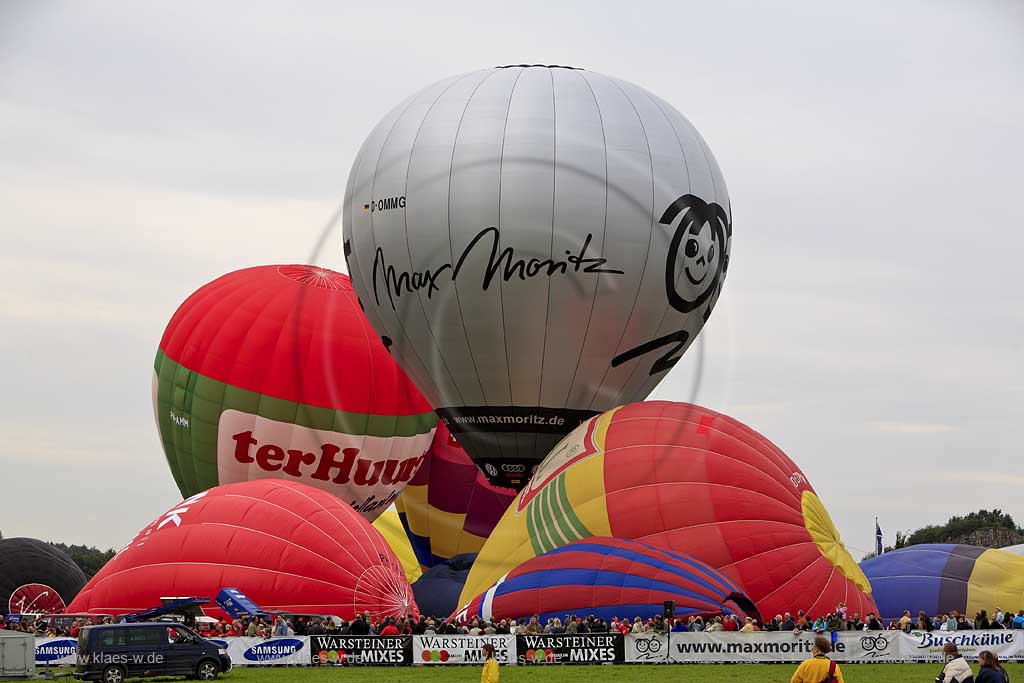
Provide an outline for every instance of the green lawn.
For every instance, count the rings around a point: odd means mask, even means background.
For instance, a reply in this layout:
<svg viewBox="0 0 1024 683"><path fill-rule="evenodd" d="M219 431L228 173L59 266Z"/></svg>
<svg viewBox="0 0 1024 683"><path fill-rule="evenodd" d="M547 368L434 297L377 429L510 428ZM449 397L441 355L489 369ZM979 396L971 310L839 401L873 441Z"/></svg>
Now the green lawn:
<svg viewBox="0 0 1024 683"><path fill-rule="evenodd" d="M644 665L563 666L553 665L549 667L501 667L501 683L560 683L564 681L584 681L588 683L625 683L655 681L670 683L712 683L725 682L788 683L796 665ZM304 667L238 668L220 679L226 683L317 683L355 681L370 683L477 683L480 679L479 667L396 667L308 668ZM942 669L938 664L910 664L864 665L843 665L845 681L871 683L929 683ZM1024 681L1024 664L1007 664L1011 681ZM151 681L165 681L174 679L147 679Z"/></svg>

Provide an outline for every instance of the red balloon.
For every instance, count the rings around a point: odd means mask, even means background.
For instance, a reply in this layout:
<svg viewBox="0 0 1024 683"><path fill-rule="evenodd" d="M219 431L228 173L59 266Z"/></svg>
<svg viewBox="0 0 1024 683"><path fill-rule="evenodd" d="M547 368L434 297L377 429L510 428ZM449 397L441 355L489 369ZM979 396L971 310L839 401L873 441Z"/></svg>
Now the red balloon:
<svg viewBox="0 0 1024 683"><path fill-rule="evenodd" d="M402 566L381 535L346 503L319 489L292 481L259 480L215 487L184 500L147 526L86 585L69 607L69 612L123 614L161 605L161 597L214 597L223 587L237 587L263 609L314 614L330 614L346 619L367 611L374 617L415 615L419 613ZM206 611L216 617L221 611L213 606Z"/></svg>

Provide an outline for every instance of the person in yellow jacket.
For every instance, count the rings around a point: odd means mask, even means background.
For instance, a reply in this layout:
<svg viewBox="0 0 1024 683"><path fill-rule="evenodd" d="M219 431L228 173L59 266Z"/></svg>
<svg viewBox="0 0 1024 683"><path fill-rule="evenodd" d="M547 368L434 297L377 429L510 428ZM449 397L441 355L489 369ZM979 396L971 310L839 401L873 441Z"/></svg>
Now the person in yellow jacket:
<svg viewBox="0 0 1024 683"><path fill-rule="evenodd" d="M499 668L497 660L495 658L495 649L493 645L489 643L485 643L482 648L482 653L485 657L485 662L481 676L481 683L499 683Z"/></svg>
<svg viewBox="0 0 1024 683"><path fill-rule="evenodd" d="M828 658L827 653L831 651L831 644L828 638L819 635L813 642L812 658L806 660L800 664L791 678L791 683L845 683L839 667Z"/></svg>

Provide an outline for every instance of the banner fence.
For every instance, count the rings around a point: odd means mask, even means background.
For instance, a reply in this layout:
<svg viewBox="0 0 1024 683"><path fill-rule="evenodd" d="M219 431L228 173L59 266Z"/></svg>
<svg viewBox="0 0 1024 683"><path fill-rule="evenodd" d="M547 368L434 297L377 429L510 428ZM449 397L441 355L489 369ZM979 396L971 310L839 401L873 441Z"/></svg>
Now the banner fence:
<svg viewBox="0 0 1024 683"><path fill-rule="evenodd" d="M271 639L240 637L210 639L226 649L234 666L401 666L482 665L484 643L493 645L500 665L607 664L632 663L795 663L810 657L814 633L744 632L699 633L643 634L514 635L366 636L330 635L284 637ZM947 642L954 642L965 657L973 661L981 650L994 651L1002 661L1024 661L1024 630L993 630L948 632L838 631L831 658L840 663L891 662L942 662L941 647ZM36 665L41 666L75 666L78 642L70 638L36 638Z"/></svg>

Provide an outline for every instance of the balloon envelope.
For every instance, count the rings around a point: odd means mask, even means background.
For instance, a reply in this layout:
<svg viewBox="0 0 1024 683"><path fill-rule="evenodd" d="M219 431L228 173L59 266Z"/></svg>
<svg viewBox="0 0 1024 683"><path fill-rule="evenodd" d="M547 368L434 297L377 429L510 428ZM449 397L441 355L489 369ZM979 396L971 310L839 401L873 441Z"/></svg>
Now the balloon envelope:
<svg viewBox="0 0 1024 683"><path fill-rule="evenodd" d="M253 267L227 274L199 289L182 304L165 329L154 367L154 409L166 456L181 494L187 497L218 484L269 478L299 481L321 488L345 500L371 521L390 504L417 470L430 443L437 416L387 353L361 311L347 276L323 268L299 265Z"/></svg>
<svg viewBox="0 0 1024 683"><path fill-rule="evenodd" d="M343 212L344 249L353 284L375 329L392 344L392 353L494 484L521 488L531 470L564 435L595 413L647 396L693 342L716 303L728 266L732 230L729 197L718 164L694 127L666 101L631 83L581 69L522 65L481 70L445 79L412 96L388 114L368 136L351 169Z"/></svg>
<svg viewBox="0 0 1024 683"><path fill-rule="evenodd" d="M740 617L760 617L753 604L727 576L693 557L661 550L639 542L610 538L588 538L571 543L528 560L514 569L454 616L462 624L478 617L490 620L518 619L538 614L542 625L549 618L565 619L573 613L582 619L591 614L610 622L614 617L647 619L663 613L665 600L675 601L675 614L680 617L734 614Z"/></svg>
<svg viewBox="0 0 1024 683"><path fill-rule="evenodd" d="M59 613L65 611L66 605L73 599L86 583L86 575L66 553L51 545L35 539L17 537L0 540L0 613Z"/></svg>
<svg viewBox="0 0 1024 683"><path fill-rule="evenodd" d="M147 526L86 585L68 610L120 615L161 605L160 597L215 597L223 587L236 587L263 609L312 614L332 614L348 620L365 610L376 616L419 615L401 564L379 533L347 504L323 491L301 483L267 479L219 486L186 499ZM216 617L219 608L203 608Z"/></svg>
<svg viewBox="0 0 1024 683"><path fill-rule="evenodd" d="M870 581L881 616L885 618L899 618L906 609L916 616L920 610L930 617L956 610L969 618L984 609L993 617L996 608L1017 610L1024 605L1024 557L1004 550L965 545L945 544L920 544L894 550L861 562L861 568Z"/></svg>
<svg viewBox="0 0 1024 683"><path fill-rule="evenodd" d="M439 424L426 459L397 501L396 506L421 567L429 568L457 555L478 552L515 496L515 491L491 485L443 424Z"/></svg>
<svg viewBox="0 0 1024 683"><path fill-rule="evenodd" d="M459 597L476 556L473 552L455 556L430 568L412 586L416 600L422 614L441 619L446 618L457 609Z"/></svg>
<svg viewBox="0 0 1024 683"><path fill-rule="evenodd" d="M640 541L664 550L690 555L723 573L754 601L761 614L772 615L803 609L816 616L827 614L844 601L851 612L864 614L875 609L867 579L846 550L824 506L799 468L765 437L729 417L698 406L667 402L644 402L613 409L583 424L556 447L506 512L481 551L461 597L462 605L483 592L505 573L533 557L589 536L609 536Z"/></svg>
<svg viewBox="0 0 1024 683"><path fill-rule="evenodd" d="M373 522L373 526L384 538L401 563L407 579L411 583L415 582L423 572L395 506L391 506Z"/></svg>

